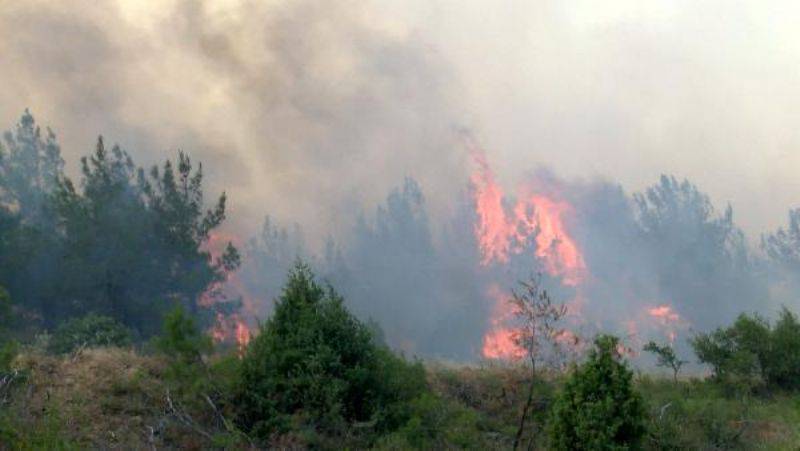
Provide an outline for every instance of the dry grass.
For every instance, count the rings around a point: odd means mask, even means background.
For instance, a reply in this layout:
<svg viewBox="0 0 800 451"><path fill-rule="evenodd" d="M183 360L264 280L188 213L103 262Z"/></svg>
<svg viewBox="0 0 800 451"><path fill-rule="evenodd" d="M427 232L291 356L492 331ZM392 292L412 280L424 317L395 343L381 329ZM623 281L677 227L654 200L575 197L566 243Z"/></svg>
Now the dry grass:
<svg viewBox="0 0 800 451"><path fill-rule="evenodd" d="M73 356L58 357L27 349L13 364L26 376L13 392L12 401L8 408L17 426L28 426L30 431L41 431L55 415L59 424L57 434L85 449L207 449L211 444L169 413L166 399L165 362L159 358L138 354L131 350L107 348L85 350ZM491 441L503 449L513 437L526 392L529 374L523 366L489 364L470 366L428 363L428 381L436 394L478 415L478 420L456 425L478 425L480 437L497 436ZM675 385L671 381L644 377L637 384L653 409L673 401L672 410L678 409L674 427L694 445L709 443L710 436L701 420L712 414L724 422L738 420L740 415L726 415L738 405L736 401L717 395L709 384L685 381ZM787 394L766 398L754 398L748 402L747 426L739 448L776 449L794 449L800 438L800 398ZM551 374L537 385L536 423L543 425L549 402L557 389L558 378ZM209 424L207 406L201 406L206 410L189 413L200 423ZM285 442L275 442L276 446L288 449L298 446L288 435ZM540 434L525 433L528 439Z"/></svg>
<svg viewBox="0 0 800 451"><path fill-rule="evenodd" d="M130 350L106 348L84 350L72 356L58 357L36 352L22 353L15 362L15 366L27 375L24 386L17 390L10 406L19 422L30 425L43 422L54 414L59 417L63 436L90 448L119 449L142 449L167 446L176 438L170 436L167 426L169 421L165 408L165 388L161 382L164 365L159 359L142 356Z"/></svg>

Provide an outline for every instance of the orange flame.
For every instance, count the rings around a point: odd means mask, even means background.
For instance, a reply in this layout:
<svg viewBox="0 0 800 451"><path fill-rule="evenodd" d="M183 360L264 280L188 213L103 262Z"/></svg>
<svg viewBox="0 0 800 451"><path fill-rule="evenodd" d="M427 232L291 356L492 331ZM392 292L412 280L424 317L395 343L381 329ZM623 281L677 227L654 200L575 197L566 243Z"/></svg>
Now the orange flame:
<svg viewBox="0 0 800 451"><path fill-rule="evenodd" d="M674 312L671 306L664 304L658 306L647 309L650 316L659 320L666 325L670 323L678 322L680 320L680 316Z"/></svg>
<svg viewBox="0 0 800 451"><path fill-rule="evenodd" d="M581 282L585 267L583 257L574 241L567 232L563 220L564 216L572 211L571 206L563 201L556 201L541 195L533 195L528 199L527 204L520 202L515 208L517 222L526 226L526 234L519 234L516 239L520 242L526 242L531 234L535 232L536 255L543 260L547 274L562 277L565 285L576 286Z"/></svg>
<svg viewBox="0 0 800 451"><path fill-rule="evenodd" d="M218 313L216 319L216 323L209 332L216 342L235 341L241 354L249 343L252 333L249 327L239 314L234 314L228 317ZM242 310L251 316L255 316L255 303L241 280L235 272L227 273L225 281L213 287L208 291L221 290L242 297ZM237 242L236 237L218 232L210 233L209 239L205 246L211 253L213 258L217 258L223 251L228 242ZM205 293L201 298L201 304L208 305L214 302L214 298Z"/></svg>
<svg viewBox="0 0 800 451"><path fill-rule="evenodd" d="M510 253L521 253L532 239L536 246L535 255L543 261L547 273L562 278L564 285L577 286L581 282L586 269L582 254L566 229L564 219L567 215L572 213L572 206L564 200L556 200L542 194L531 194L524 197L516 203L509 215L503 205L503 190L496 182L483 153L474 150L473 157L478 167L471 177L475 207L478 218L475 227L475 233L482 256L481 264L488 265L493 262L507 263Z"/></svg>
<svg viewBox="0 0 800 451"><path fill-rule="evenodd" d="M521 197L509 212L503 205L504 196L502 188L498 185L483 152L473 143L469 143L473 159L477 167L471 178L477 221L474 230L481 256L481 264L486 266L494 262L507 263L511 253L519 254L524 251L529 243L535 244L535 254L543 263L545 271L551 276L559 277L564 285L577 286L582 283L586 269L583 255L565 227L565 217L573 212L570 203L539 193L530 193ZM502 296L497 296L498 290L495 286L488 295L496 301L490 321L490 329L484 336L482 354L488 358L503 358L516 359L524 355L525 351L517 346L513 339L515 332L513 328L508 326L509 309L500 306L507 303ZM571 314L580 309L582 302L582 297L573 303Z"/></svg>
<svg viewBox="0 0 800 451"><path fill-rule="evenodd" d="M664 304L646 309L650 317L654 319L666 330L666 334L670 342L674 343L674 342L677 337L677 333L676 329L684 325L684 322L678 313L669 305Z"/></svg>
<svg viewBox="0 0 800 451"><path fill-rule="evenodd" d="M499 359L518 360L526 356L526 351L518 345L515 340L515 330L508 328L500 328L487 332L483 339L483 344L482 353L485 358L494 359Z"/></svg>
<svg viewBox="0 0 800 451"><path fill-rule="evenodd" d="M475 232L482 257L481 264L487 265L494 261L503 263L507 262L511 238L514 234L514 226L508 220L502 204L503 196L503 191L496 183L484 155L478 152L473 152L473 157L478 167L471 177L471 182L474 189L474 198L478 220L475 226Z"/></svg>
<svg viewBox="0 0 800 451"><path fill-rule="evenodd" d="M237 320L236 327L236 339L241 351L243 351L249 343L251 338L250 330L246 324L242 320Z"/></svg>
<svg viewBox="0 0 800 451"><path fill-rule="evenodd" d="M517 360L523 358L526 354L525 349L519 346L516 341L516 330L508 325L513 319L516 312L512 304L508 302L506 294L502 291L498 285L492 284L487 291L487 296L494 300L493 310L490 319L490 328L483 337L482 355L486 358L495 359L502 359Z"/></svg>

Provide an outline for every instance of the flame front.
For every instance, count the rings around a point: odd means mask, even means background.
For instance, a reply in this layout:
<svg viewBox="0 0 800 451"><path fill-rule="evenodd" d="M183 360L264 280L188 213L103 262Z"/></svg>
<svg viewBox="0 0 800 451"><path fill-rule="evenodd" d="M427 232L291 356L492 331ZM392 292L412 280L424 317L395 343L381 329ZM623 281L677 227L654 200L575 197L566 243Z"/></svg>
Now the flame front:
<svg viewBox="0 0 800 451"><path fill-rule="evenodd" d="M546 272L553 276L561 277L565 285L576 286L580 284L586 269L583 257L576 244L565 227L565 217L573 212L570 204L563 200L557 200L542 194L532 194L525 196L516 203L509 215L503 205L503 190L496 182L484 155L478 152L472 152L477 168L471 178L477 221L474 230L481 253L481 264L485 266L494 263L507 263L511 253L520 254L533 239L536 247L535 254L544 264Z"/></svg>

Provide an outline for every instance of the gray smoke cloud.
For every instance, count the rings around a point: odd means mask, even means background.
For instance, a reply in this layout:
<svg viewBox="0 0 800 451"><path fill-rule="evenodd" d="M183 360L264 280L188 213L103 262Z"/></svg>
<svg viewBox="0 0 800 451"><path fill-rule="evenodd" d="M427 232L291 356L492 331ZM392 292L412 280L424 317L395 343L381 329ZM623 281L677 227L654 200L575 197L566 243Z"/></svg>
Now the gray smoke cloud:
<svg viewBox="0 0 800 451"><path fill-rule="evenodd" d="M478 221L473 196L476 185L453 201L459 206L444 224L431 224L423 191L412 178L393 190L375 210L362 213L353 224L353 231L343 237L330 237L324 254L316 254L304 246L302 226L283 228L270 219L248 248L243 281L249 292L279 294L283 276L298 256L312 263L321 276L344 293L349 305L361 318L378 321L391 344L414 354L468 360L481 357L485 336L496 324L494 310L522 280L538 276L555 300L575 307L567 322L569 328L586 339L599 331L621 334L635 351L650 339L673 342L680 352L690 355L686 340L694 333L728 324L741 312L756 312L770 318L782 304L797 310L797 226L770 239L775 258L767 259L745 241L730 207L718 208L691 182L665 175L641 193L627 193L620 185L600 180L589 182L565 181L546 169L531 174L529 184L541 188L533 194L546 196L554 202L565 202L571 207L560 216L565 228L556 240L573 239L585 270L577 283L568 282L568 275L553 272L540 252L536 229L513 243L507 261L484 261L474 229ZM516 198L512 193L503 199L505 214L512 218ZM261 315L269 314L270 303L259 304ZM503 327L513 327L513 321L501 323ZM531 213L546 206L535 204Z"/></svg>
<svg viewBox="0 0 800 451"><path fill-rule="evenodd" d="M68 162L89 151L98 132L133 152L141 164L149 164L180 147L206 164L213 188L229 190L232 218L252 233L266 211L303 221L315 237L346 222L355 205L375 202L404 176L412 174L432 189L431 199L441 208L454 190L455 174L464 174L465 161L451 128L461 121L454 103L459 91L443 58L406 25L387 24L378 5L361 2L199 2L185 0L136 5L132 2L46 2L5 3L0 11L0 61L4 68L0 90L1 118L9 124L28 106L43 122L56 124Z"/></svg>
<svg viewBox="0 0 800 451"><path fill-rule="evenodd" d="M732 203L750 240L784 222L785 212L800 202L793 170L799 162L793 98L800 94L791 71L799 52L793 18L799 10L793 2L653 1L614 0L600 4L590 1L488 2L434 1L256 2L249 0L107 0L103 2L33 0L0 4L0 121L10 125L27 106L45 123L56 124L69 161L87 151L100 131L135 152L143 160L154 160L179 147L220 169L212 173L216 186L230 190L237 219L252 232L267 209L283 216L342 228L340 205L354 201L374 205L391 186L411 174L427 189L437 217L460 187L465 161L450 128L470 125L484 144L501 179L511 185L524 178L526 169L544 164L566 178L604 176L639 191L665 172L695 180L719 204Z"/></svg>

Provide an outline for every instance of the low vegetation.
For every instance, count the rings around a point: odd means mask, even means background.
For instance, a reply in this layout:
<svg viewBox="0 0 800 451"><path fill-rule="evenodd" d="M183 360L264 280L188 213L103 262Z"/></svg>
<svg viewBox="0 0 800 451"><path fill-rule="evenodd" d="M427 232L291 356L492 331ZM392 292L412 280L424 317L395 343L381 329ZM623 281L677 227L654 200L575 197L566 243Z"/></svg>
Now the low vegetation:
<svg viewBox="0 0 800 451"><path fill-rule="evenodd" d="M750 391L760 389L786 389L797 390L800 386L800 323L794 313L785 308L781 312L777 321L773 324L757 315L741 314L732 326L720 328L710 333L701 333L692 339L691 343L700 361L709 365L712 369L714 378L732 389Z"/></svg>
<svg viewBox="0 0 800 451"><path fill-rule="evenodd" d="M599 336L585 359L566 370L542 366L532 380L529 364L484 364L464 366L409 360L388 350L374 330L351 315L334 289L318 283L308 267L300 263L291 273L273 314L243 354L216 348L187 312L179 307L165 317L162 333L152 341L133 344L117 323L94 315L67 323L60 332L8 348L0 375L0 449L171 448L252 449L256 448L383 449L511 449L516 446L531 449L790 449L800 442L800 394L781 376L796 370L788 357L782 366L756 370L720 359L708 379L636 377L620 353L616 337ZM765 334L771 347L793 342L800 333L790 312L785 311L774 325L744 315L733 325L693 339L699 353L709 350L734 361L760 362L758 353L744 346L747 331ZM757 390L731 391L731 381L748 377L765 378ZM527 415L521 435L519 429L521 414ZM735 354L749 352L747 360Z"/></svg>
<svg viewBox="0 0 800 451"><path fill-rule="evenodd" d="M234 426L229 431L207 402L190 403L179 399L167 381L165 359L118 348L85 349L77 356L52 356L30 349L23 350L14 363L16 369L26 375L14 382L14 390L0 414L0 449L57 449L116 448L120 449L181 448L196 449L219 448L247 449L251 447L305 447L316 445L326 448L359 447L365 438L351 436L323 437L298 428L289 433L277 434L265 443L238 431ZM728 396L711 381L658 379L645 376L633 379L633 388L643 395L646 431L641 444L643 449L659 450L676 449L795 449L800 440L800 397L791 393L780 393L767 397L753 397L745 402ZM527 397L527 370L514 366L488 365L461 367L432 364L426 367L425 377L430 392L409 404L409 420L401 427L376 438L373 446L378 449L511 449L516 431L518 417ZM537 398L551 401L558 391L560 380L550 380L537 385ZM234 383L234 378L220 367L229 364L216 357L213 362L215 378ZM546 407L538 406L532 413L547 422ZM229 420L227 409L234 407L217 405L217 409ZM168 389L170 394L176 413L172 411L166 398ZM522 441L526 444L532 438L527 432ZM542 443L539 448L548 449L547 443Z"/></svg>
<svg viewBox="0 0 800 451"><path fill-rule="evenodd" d="M568 375L552 409L552 418L549 424L550 447L559 450L634 449L640 447L645 431L645 418L642 397L633 387L633 375L618 353L618 338L610 336L599 336L595 341L595 348L590 351L588 358L585 362Z"/></svg>
<svg viewBox="0 0 800 451"><path fill-rule="evenodd" d="M128 329L111 318L94 314L90 314L81 318L74 318L64 322L58 327L49 339L49 348L52 352L60 354L73 352L79 348L92 347L126 347L132 343L131 335Z"/></svg>
<svg viewBox="0 0 800 451"><path fill-rule="evenodd" d="M255 438L268 443L273 436L299 435L305 443L335 448L338 440L346 436L361 446L371 446L380 434L393 431L405 425L428 392L423 365L396 356L382 344L377 342L369 328L354 317L345 309L342 298L330 287L323 287L316 283L308 267L300 263L291 273L273 314L250 345L242 361L237 398L239 424Z"/></svg>

